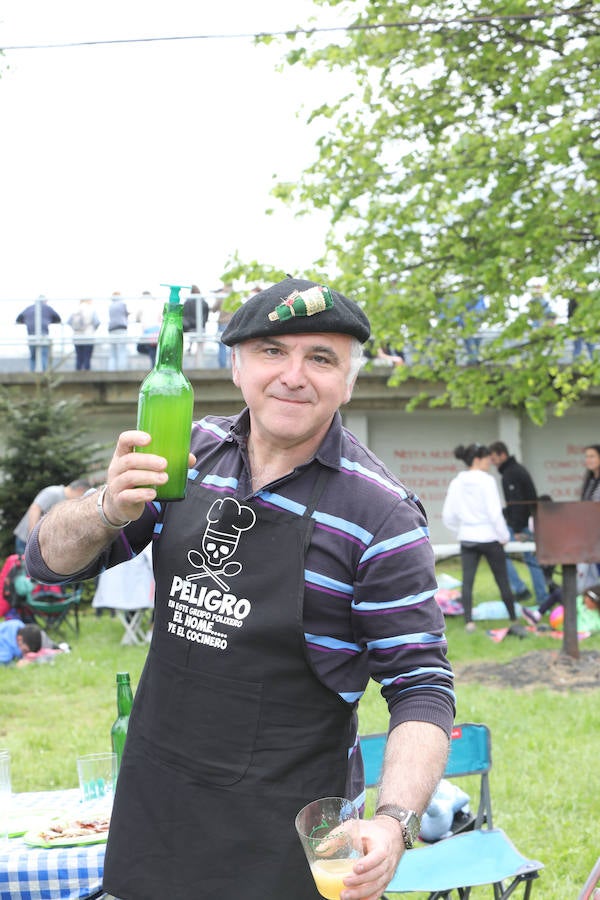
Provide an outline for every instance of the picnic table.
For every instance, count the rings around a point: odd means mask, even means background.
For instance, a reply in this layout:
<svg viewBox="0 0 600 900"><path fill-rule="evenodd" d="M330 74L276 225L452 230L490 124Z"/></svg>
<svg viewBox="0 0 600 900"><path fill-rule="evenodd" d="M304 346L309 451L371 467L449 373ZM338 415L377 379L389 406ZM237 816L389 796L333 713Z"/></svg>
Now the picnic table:
<svg viewBox="0 0 600 900"><path fill-rule="evenodd" d="M20 835L0 843L0 900L89 900L100 895L106 843L99 843L67 847L56 847L48 848L31 846ZM12 800L12 811L9 821L9 834L26 830L43 829L53 817L78 818L81 814L80 793L78 789L66 790L14 793Z"/></svg>

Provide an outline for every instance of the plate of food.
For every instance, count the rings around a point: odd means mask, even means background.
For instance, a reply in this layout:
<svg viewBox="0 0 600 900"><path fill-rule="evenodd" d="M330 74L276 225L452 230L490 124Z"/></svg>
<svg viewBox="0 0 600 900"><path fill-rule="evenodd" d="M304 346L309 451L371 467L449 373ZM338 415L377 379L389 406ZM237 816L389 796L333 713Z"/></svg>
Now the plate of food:
<svg viewBox="0 0 600 900"><path fill-rule="evenodd" d="M8 838L20 837L31 830L44 826L52 812L50 811L44 812L25 812L11 816L8 823Z"/></svg>
<svg viewBox="0 0 600 900"><path fill-rule="evenodd" d="M56 818L52 820L43 828L35 828L26 832L23 837L24 842L30 846L46 848L88 845L107 842L110 816L80 816L79 818L68 820Z"/></svg>

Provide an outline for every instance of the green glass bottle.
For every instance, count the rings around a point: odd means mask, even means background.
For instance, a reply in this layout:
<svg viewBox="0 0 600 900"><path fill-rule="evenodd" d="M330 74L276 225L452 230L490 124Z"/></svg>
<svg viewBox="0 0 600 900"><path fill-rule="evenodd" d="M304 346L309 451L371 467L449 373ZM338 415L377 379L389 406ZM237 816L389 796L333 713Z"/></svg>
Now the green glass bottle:
<svg viewBox="0 0 600 900"><path fill-rule="evenodd" d="M128 672L121 672L116 674L117 694L117 718L111 728L111 740L112 748L117 757L117 771L119 770L126 738L130 713L133 703L133 697L130 680L130 676Z"/></svg>
<svg viewBox="0 0 600 900"><path fill-rule="evenodd" d="M164 457L168 460L167 471L169 478L166 484L157 486L157 499L164 501L182 500L185 496L194 398L192 386L182 371L183 341L182 307L179 302L180 286L170 286L171 293L169 301L164 307L162 324L158 340L156 363L141 385L138 404L137 428L151 434L152 439L149 445L143 448L136 448L136 452L153 453Z"/></svg>

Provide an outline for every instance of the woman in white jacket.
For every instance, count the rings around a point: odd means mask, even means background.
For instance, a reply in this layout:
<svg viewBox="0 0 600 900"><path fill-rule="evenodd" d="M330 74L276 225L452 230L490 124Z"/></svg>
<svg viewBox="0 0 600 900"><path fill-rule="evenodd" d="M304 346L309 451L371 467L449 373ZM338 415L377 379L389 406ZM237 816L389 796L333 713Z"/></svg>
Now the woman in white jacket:
<svg viewBox="0 0 600 900"><path fill-rule="evenodd" d="M455 457L465 462L468 470L458 474L450 483L442 512L443 523L447 528L456 533L461 546L462 580L462 601L467 631L474 631L476 626L472 619L472 588L481 556L486 558L499 589L511 621L516 621L514 599L508 580L505 555L503 546L509 539L509 532L504 518L497 484L489 472L491 462L489 448L478 444L472 444L467 447L460 445L453 450Z"/></svg>

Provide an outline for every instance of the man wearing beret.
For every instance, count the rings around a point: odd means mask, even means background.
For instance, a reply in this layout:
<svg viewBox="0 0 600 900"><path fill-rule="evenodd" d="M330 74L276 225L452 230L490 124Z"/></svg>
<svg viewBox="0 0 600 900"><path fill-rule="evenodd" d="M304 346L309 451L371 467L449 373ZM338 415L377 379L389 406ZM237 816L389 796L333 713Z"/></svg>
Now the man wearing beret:
<svg viewBox="0 0 600 900"><path fill-rule="evenodd" d="M138 553L152 538L157 589L154 633L132 713L107 847L104 889L122 900L277 900L319 900L293 824L300 807L321 796L343 796L364 805L362 762L357 737L357 705L371 677L379 683L390 712L390 732L375 816L361 823L364 853L345 880L342 900L375 900L382 894L404 852L418 835L419 819L444 770L454 709L451 670L446 658L442 615L435 601L436 580L425 515L420 503L342 424L339 408L349 401L370 329L361 307L332 288L289 277L251 297L233 316L221 339L232 348L232 374L247 406L237 417L208 417L194 424L191 439L193 461L184 502L159 504L152 486L166 482L165 459L131 451L150 442L149 434L131 430L120 435L110 467L101 516L94 496L49 512L28 544L28 564L33 575L44 582L85 577Z"/></svg>

